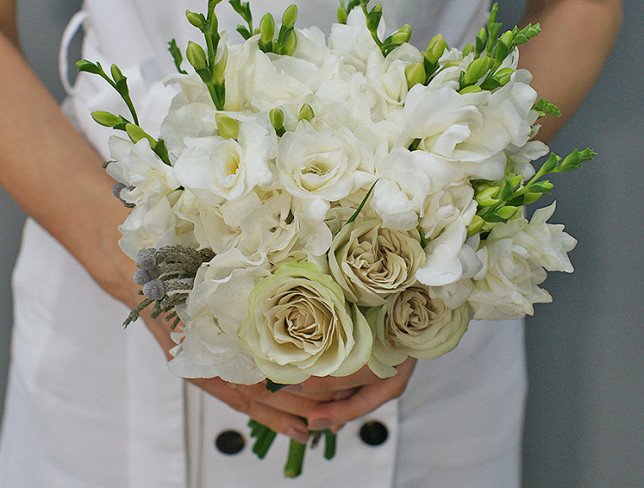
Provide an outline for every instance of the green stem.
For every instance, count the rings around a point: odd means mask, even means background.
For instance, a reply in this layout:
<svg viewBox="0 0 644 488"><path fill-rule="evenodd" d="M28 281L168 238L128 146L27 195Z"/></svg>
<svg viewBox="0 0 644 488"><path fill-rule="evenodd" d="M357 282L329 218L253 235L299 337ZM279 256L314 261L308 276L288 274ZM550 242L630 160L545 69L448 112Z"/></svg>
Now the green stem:
<svg viewBox="0 0 644 488"><path fill-rule="evenodd" d="M332 459L335 455L336 451L336 434L331 431L329 428L324 431L325 442L324 457L328 460Z"/></svg>
<svg viewBox="0 0 644 488"><path fill-rule="evenodd" d="M287 462L284 469L284 476L290 478L297 478L302 472L303 462L306 449L306 444L302 444L292 439L290 441Z"/></svg>

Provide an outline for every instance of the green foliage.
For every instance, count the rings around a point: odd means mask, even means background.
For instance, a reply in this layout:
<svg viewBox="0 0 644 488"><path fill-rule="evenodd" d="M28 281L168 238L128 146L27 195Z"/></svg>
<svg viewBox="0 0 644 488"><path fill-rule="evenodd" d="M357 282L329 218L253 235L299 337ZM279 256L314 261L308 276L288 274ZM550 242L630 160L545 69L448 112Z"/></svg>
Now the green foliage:
<svg viewBox="0 0 644 488"><path fill-rule="evenodd" d="M168 44L168 50L170 53L176 68L179 73L185 75L189 74L182 68L183 56L179 48L175 39L172 39Z"/></svg>

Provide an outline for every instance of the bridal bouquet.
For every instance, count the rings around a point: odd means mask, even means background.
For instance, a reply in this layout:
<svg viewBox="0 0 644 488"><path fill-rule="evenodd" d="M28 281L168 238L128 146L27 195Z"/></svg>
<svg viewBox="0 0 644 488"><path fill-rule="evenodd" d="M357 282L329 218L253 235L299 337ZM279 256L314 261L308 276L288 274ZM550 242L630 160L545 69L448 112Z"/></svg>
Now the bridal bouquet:
<svg viewBox="0 0 644 488"><path fill-rule="evenodd" d="M524 208L554 188L546 176L575 169L595 154L587 148L562 158L552 153L536 171L531 162L548 154L548 147L535 139L540 116L559 114L555 105L537 97L528 71L518 68L518 47L540 32L537 24L502 32L494 4L487 24L464 50L449 48L441 34L432 37L423 52L410 44L411 27L405 24L387 35L380 5L369 7L369 0L342 1L328 39L318 27L296 28L297 7L288 7L278 23L270 13L255 24L248 2L229 1L242 18L240 44L219 30L215 8L221 0L209 0L206 14L187 11L187 20L204 35L205 45L189 42L185 54L190 67L185 71L183 54L173 40L169 47L178 71L165 81L177 90L157 139L140 127L124 73L115 65L107 73L100 64L81 59L78 69L100 75L120 93L130 115L93 112L96 122L124 132L110 140L111 158L105 169L116 180L115 193L132 211L121 227L123 250L136 260L144 300L125 322L132 322L146 305L174 319L176 347L169 368L181 377L218 377L240 385L266 381L269 389L301 382L312 376L347 376L367 365L380 378L396 374L395 367L408 358L433 359L454 349L472 319L511 319L533 314L533 304L552 301L541 285L549 271L573 271L567 255L577 242L558 225L546 223L555 210L554 204L526 217ZM256 452L263 457L275 433L251 420ZM293 441L286 473L294 477L300 472L304 447ZM333 456L333 434L326 432L328 457Z"/></svg>

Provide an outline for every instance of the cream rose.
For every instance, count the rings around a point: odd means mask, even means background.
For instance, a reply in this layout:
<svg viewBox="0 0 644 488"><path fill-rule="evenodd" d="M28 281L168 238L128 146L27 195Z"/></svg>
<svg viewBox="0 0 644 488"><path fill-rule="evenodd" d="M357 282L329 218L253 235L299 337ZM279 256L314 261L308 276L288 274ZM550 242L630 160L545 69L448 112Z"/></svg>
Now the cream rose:
<svg viewBox="0 0 644 488"><path fill-rule="evenodd" d="M382 228L380 220L375 219L344 226L334 238L329 254L329 264L332 275L343 289L348 300L360 306L379 306L385 303L385 298L410 286L416 281L415 273L425 263L425 254L417 237L408 232Z"/></svg>
<svg viewBox="0 0 644 488"><path fill-rule="evenodd" d="M384 306L377 309L371 309L367 316L374 337L373 356L370 365L374 371L384 374L394 366L400 364L409 356L420 359L430 359L438 357L450 351L456 346L467 329L470 317L467 304L452 311L443 301L430 298L428 288L418 284L388 298Z"/></svg>
<svg viewBox="0 0 644 488"><path fill-rule="evenodd" d="M345 300L342 290L331 277L322 273L314 264L307 262L292 262L281 265L272 275L261 279L250 293L248 315L239 327L239 337L244 348L251 354L262 373L275 382L285 384L299 383L312 376L347 376L357 371L369 361L373 339L365 318L355 305L351 307Z"/></svg>

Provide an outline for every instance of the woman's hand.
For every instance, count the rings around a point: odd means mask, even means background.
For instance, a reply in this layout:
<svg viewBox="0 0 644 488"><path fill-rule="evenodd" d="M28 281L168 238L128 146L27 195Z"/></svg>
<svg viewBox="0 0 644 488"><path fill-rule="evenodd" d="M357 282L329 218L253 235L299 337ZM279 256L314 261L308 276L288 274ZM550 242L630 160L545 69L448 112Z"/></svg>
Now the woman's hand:
<svg viewBox="0 0 644 488"><path fill-rule="evenodd" d="M311 378L301 384L289 386L283 389L299 397L320 402L307 415L309 428L313 430L322 430L328 428L336 432L346 423L369 413L376 409L385 403L402 395L405 390L417 360L411 357L397 367L398 374L390 378L382 379L378 377L366 366L353 375L345 377L339 377Z"/></svg>

